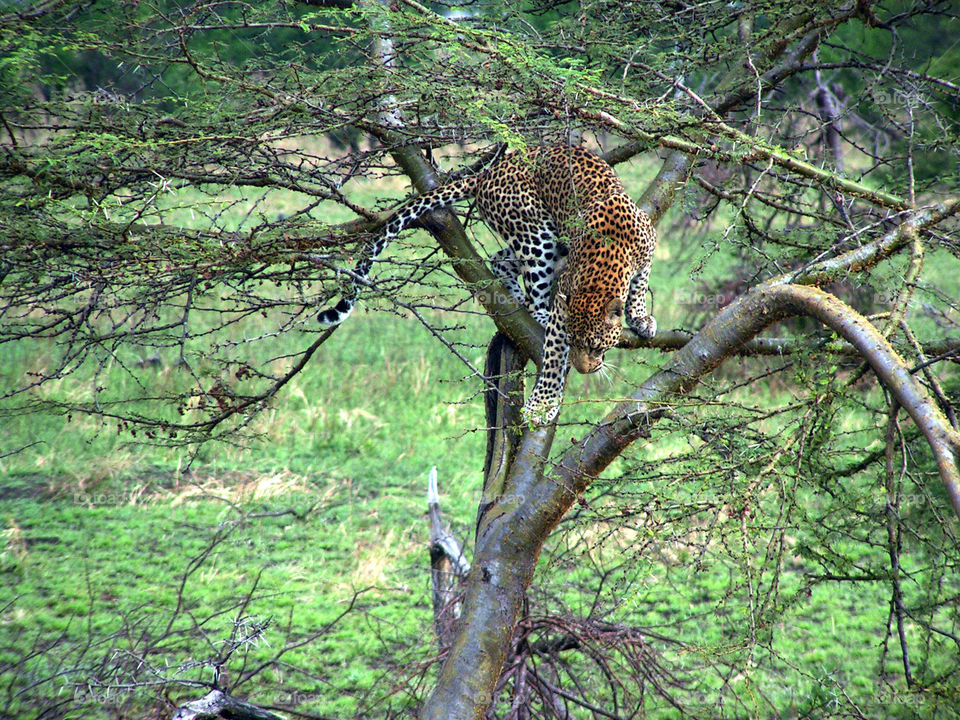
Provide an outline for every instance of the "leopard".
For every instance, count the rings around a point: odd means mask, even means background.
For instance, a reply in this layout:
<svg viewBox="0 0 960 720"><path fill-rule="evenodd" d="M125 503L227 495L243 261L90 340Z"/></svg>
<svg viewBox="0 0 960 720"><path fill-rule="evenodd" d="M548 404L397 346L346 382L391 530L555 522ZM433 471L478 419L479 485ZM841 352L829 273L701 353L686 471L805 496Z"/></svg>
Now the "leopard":
<svg viewBox="0 0 960 720"><path fill-rule="evenodd" d="M532 146L508 152L477 173L449 182L404 203L391 215L352 274L355 283L336 305L320 312L317 319L324 328L341 324L355 307L358 281L365 281L376 260L394 237L426 214L472 197L481 218L505 243L490 259L492 273L518 303L523 304L544 330L542 360L535 384L521 412L524 420L540 426L553 422L558 414L570 365L582 374L594 373L604 368L604 354L622 339L622 319L639 338L650 339L656 335L656 321L647 309L648 282L658 235L649 215L631 199L612 167L598 155L577 145Z"/></svg>

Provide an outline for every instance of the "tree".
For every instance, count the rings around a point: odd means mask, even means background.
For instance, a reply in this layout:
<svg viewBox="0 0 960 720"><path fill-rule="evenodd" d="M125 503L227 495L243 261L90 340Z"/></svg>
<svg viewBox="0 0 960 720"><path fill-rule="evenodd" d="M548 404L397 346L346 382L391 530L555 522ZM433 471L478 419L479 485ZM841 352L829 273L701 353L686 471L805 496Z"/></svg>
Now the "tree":
<svg viewBox="0 0 960 720"><path fill-rule="evenodd" d="M449 330L431 319L430 308L461 310L469 292L502 333L491 347L487 377L493 429L463 610L422 717L632 716L647 706L712 717L725 697L734 707L723 716L864 712L843 684L819 679L811 696L792 708L771 703L756 671L791 664L772 651L772 628L811 588L830 583L881 582L891 589L887 637L900 647L897 679L884 651L876 679L887 711L907 692L924 711L955 701L957 638L955 525L942 516L949 504L960 515L956 287L950 280L960 254L955 233L958 88L947 73L958 53L948 40L957 22L949 2L702 4L477 3L457 16L441 5L320 0L302 4L162 3L156 5L53 2L7 7L3 28L1 341L22 344L55 339L62 352L47 368L6 393L4 412L92 413L153 441L185 445L237 437L333 333L311 331L316 308L331 296L388 211L359 204L350 192L357 179L401 174L421 193L443 182L434 151L457 143L480 148L458 156L459 173L505 146L588 139L616 166L642 153L659 166L638 200L660 227L686 275L718 262L729 274L689 285L667 305L700 305L691 327L625 346L668 352L650 375L612 393L600 412L567 406L560 423L583 422L582 437L556 442L557 425L518 429L516 410L526 357L538 364L543 332L493 278L476 243L450 211L425 218L412 263L393 251L363 289L366 304L413 316L456 353ZM668 543L705 555L719 545L739 567L729 595L742 605L746 630L729 659L709 651L695 671L681 673L682 636L609 621L605 612L574 619L530 611L530 595L540 551L565 519L602 525L622 541L639 516ZM91 397L67 400L32 392L86 364L104 366L128 345L177 349L183 370L176 384L133 394L95 385ZM225 193L263 188L295 190L304 202L285 217L267 217L254 206L244 227L227 226L220 213ZM270 321L257 340L299 331L309 339L296 359L246 355L217 340L220 329L239 322L262 328L261 315ZM593 506L573 507L615 461L625 482L677 481L627 500L610 483ZM635 450L638 438L682 433L691 447L651 463ZM810 569L807 585L781 590L782 565L794 551ZM353 137L354 149L327 156L304 138ZM335 226L315 213L323 202L339 203L356 217ZM790 401L774 401L760 394L771 378L790 385ZM750 357L741 376L710 375L734 357ZM452 270L458 281L437 280L437 269ZM905 545L928 562L904 561ZM923 660L910 659L913 632ZM679 196L686 212L666 216ZM884 493L865 493L878 480Z"/></svg>

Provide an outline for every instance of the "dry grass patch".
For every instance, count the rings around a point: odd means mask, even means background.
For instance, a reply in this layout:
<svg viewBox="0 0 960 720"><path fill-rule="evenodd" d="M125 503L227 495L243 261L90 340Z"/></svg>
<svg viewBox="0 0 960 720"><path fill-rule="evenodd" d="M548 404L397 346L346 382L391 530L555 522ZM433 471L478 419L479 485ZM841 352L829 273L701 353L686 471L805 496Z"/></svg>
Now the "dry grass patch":
<svg viewBox="0 0 960 720"><path fill-rule="evenodd" d="M160 491L153 496L156 501L166 501L173 507L193 501L201 500L216 499L235 504L267 500L278 497L289 497L295 495L307 496L315 502L320 501L334 492L335 486L331 484L327 489L321 492L315 485L307 481L303 476L284 470L270 474L246 475L242 473L227 473L223 475L206 477L201 480L180 485L168 491Z"/></svg>
<svg viewBox="0 0 960 720"><path fill-rule="evenodd" d="M384 536L369 540L361 540L356 543L354 553L356 565L353 573L351 587L394 586L398 584L393 577L399 568L406 566L404 559L414 553L419 553L425 551L421 544L413 541L410 537L399 537L395 529L391 528Z"/></svg>
<svg viewBox="0 0 960 720"><path fill-rule="evenodd" d="M14 519L10 517L8 527L0 533L0 544L2 548L0 552L0 571L7 572L21 568L27 559L28 555L26 540L23 532Z"/></svg>

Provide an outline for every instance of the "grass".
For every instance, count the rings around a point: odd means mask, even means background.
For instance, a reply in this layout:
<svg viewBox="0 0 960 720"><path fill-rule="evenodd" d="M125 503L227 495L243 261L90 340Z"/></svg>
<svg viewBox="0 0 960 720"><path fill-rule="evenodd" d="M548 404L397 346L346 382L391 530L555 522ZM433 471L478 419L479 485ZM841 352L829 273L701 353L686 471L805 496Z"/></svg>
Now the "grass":
<svg viewBox="0 0 960 720"><path fill-rule="evenodd" d="M409 708L426 685L416 665L434 652L427 549L426 476L437 464L445 515L460 538L469 541L479 492L484 440L480 385L459 360L414 320L360 310L340 329L252 426L260 439L245 446L209 445L198 453L140 444L93 418L26 415L8 418L0 430L2 453L25 448L0 458L0 675L10 709L26 712L35 698L64 699L63 717L169 715L170 709L150 691L130 691L125 685L149 664L170 680L210 682L218 659L229 679L321 630L317 638L284 654L284 673L271 670L240 686L237 693L265 706L292 707L326 717L361 717ZM713 511L749 495L751 473L722 476L713 467L700 485L679 471L682 463L723 462L690 425L708 427L717 396L770 408L789 401L792 389L759 382L738 393L721 374L694 400L688 424L665 425L612 466L540 559L536 608L580 616L589 614L599 574L608 582L602 595L605 618L675 635L686 644L662 650L673 667L682 669L714 657L745 669L735 677L702 676L702 698L726 698L740 715L775 705L796 716L827 716L845 692L861 703L875 702L877 666L890 593L883 582L810 583L815 564L797 550L787 567L770 569L760 561L773 532L761 511L742 517ZM612 351L613 381L572 375L563 433L579 434L602 400L639 382L662 362L658 353ZM686 325L690 307L669 300L689 295L686 267L704 262L703 277L722 277L730 258L703 250L682 259L667 237L654 270L658 320L664 329ZM447 336L476 368L492 324L479 315L461 315ZM228 208L237 228L255 220L255 213L290 212L297 200L286 193L272 195ZM0 380L8 385L45 360L37 348L7 347L0 358ZM688 518L640 510L666 498L708 508ZM269 358L300 349L315 336L291 331L260 352ZM135 371L142 383L175 382L173 357L161 357L161 363ZM89 392L93 375L82 371L44 391L69 396ZM164 222L197 222L190 196L170 198ZM402 188L365 187L357 196L364 205ZM200 688L174 685L168 700L175 703L202 695ZM861 564L883 566L883 545L862 552ZM633 506L638 519L612 522L603 513ZM778 604L761 612L749 605L765 589ZM98 676L99 661L127 658L110 677ZM850 537L836 540L852 556L869 545ZM112 367L105 375L123 391L131 376ZM906 696L889 701L893 718L912 709ZM628 187L640 187L644 171L626 169ZM51 648L25 664L13 665L34 647ZM799 535L786 539L798 548L821 539ZM454 316L435 310L427 317L444 325ZM954 271L933 265L931 283ZM846 417L851 430L865 423L864 417ZM778 503L762 497L757 502L774 513ZM956 656L932 651L932 664ZM652 717L676 716L662 706ZM792 415L780 429L800 422ZM776 418L764 426L776 433ZM396 673L408 661L415 669Z"/></svg>

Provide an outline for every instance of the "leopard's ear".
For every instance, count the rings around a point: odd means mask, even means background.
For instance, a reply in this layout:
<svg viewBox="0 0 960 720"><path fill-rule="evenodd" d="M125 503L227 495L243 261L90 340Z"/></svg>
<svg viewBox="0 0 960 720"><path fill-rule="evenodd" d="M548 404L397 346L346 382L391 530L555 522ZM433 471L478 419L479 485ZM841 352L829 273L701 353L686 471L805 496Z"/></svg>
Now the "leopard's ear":
<svg viewBox="0 0 960 720"><path fill-rule="evenodd" d="M623 310L623 301L618 297L616 297L607 302L605 309L606 321L610 324L616 324L620 322Z"/></svg>

